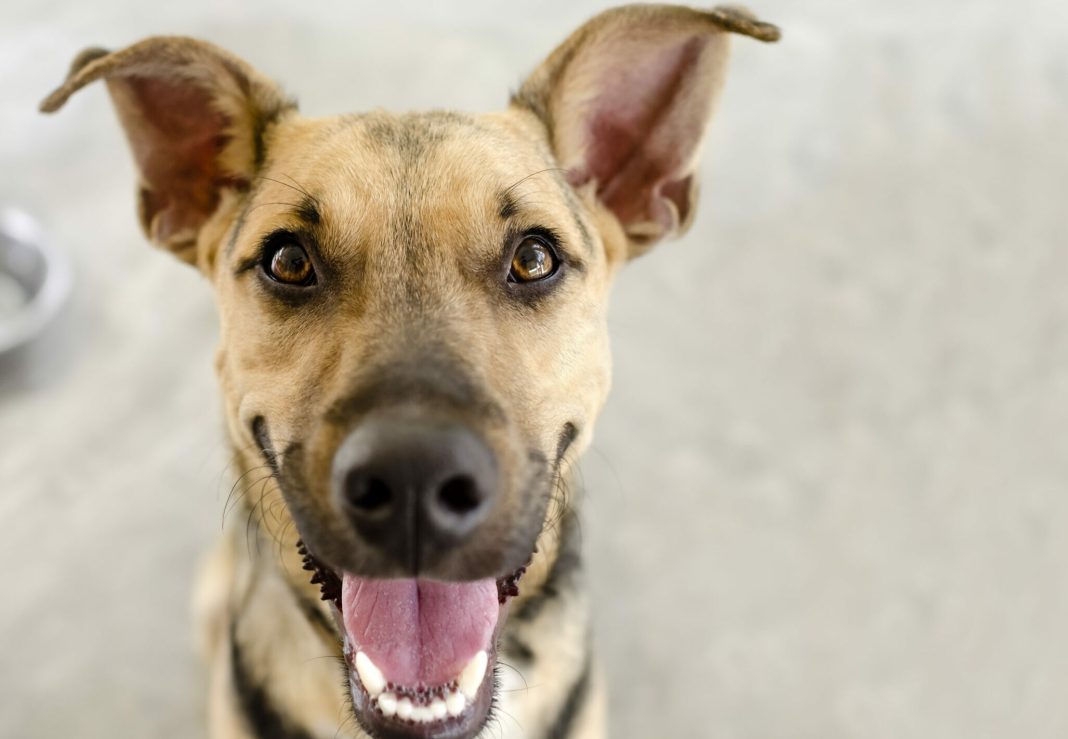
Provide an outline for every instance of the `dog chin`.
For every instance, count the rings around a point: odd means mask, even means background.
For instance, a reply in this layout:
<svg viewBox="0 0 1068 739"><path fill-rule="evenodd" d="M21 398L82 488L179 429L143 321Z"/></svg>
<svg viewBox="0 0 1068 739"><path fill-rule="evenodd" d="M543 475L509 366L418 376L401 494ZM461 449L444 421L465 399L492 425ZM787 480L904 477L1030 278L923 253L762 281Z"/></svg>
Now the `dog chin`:
<svg viewBox="0 0 1068 739"><path fill-rule="evenodd" d="M305 568L312 573L311 582L320 586L323 599L330 602L342 641L354 714L361 727L372 736L387 739L457 739L476 736L487 721L494 699L497 638L507 617L509 600L518 594L518 583L526 568L522 567L504 577L461 582L444 582L419 578L377 579L336 572L320 562L301 544Z"/></svg>

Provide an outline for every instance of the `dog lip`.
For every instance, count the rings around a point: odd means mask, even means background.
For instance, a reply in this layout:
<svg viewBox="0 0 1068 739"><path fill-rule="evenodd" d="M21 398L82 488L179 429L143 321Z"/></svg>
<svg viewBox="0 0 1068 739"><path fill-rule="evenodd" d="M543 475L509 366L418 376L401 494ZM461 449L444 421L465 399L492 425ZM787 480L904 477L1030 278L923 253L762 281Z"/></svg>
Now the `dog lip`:
<svg viewBox="0 0 1068 739"><path fill-rule="evenodd" d="M328 601L341 611L341 575L338 570L325 563L313 554L302 539L298 539L296 546L302 558L302 568L310 573L310 583L319 586L321 600ZM525 564L505 574L495 578L497 586L499 603L503 605L510 599L519 595L519 583L539 549L535 545Z"/></svg>
<svg viewBox="0 0 1068 739"><path fill-rule="evenodd" d="M272 445L265 417L261 415L256 415L252 420L250 424L250 429L258 448L271 470L276 478L279 473L277 454Z"/></svg>

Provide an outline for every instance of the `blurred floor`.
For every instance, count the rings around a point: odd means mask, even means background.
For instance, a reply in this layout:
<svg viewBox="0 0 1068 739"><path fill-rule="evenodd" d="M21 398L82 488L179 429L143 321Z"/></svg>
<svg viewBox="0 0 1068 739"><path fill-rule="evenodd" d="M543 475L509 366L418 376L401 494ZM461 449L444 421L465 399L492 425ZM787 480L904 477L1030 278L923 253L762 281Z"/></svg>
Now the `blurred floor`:
<svg viewBox="0 0 1068 739"><path fill-rule="evenodd" d="M763 739L1068 737L1068 585L1068 290L1068 9L1061 0L898 3L760 0L753 7L786 30L778 48L741 40L704 164L704 190L697 225L683 241L663 246L625 271L614 297L615 390L584 468L589 497L584 529L599 611L599 645L612 687L613 736ZM0 12L0 200L33 210L76 262L79 283L60 349L33 380L0 383L0 571L6 584L0 607L0 737L190 737L200 735L202 685L189 638L188 592L197 557L217 533L230 480L211 365L215 333L211 293L195 274L145 246L135 225L130 160L102 88L81 93L56 119L37 116L35 103L62 78L72 54L89 44L119 46L151 33L190 33L227 45L298 94L306 114L323 114L371 107L493 109L552 46L600 5L552 0L533 7L495 3L187 2L147 6L127 0L85 3L6 0Z"/></svg>

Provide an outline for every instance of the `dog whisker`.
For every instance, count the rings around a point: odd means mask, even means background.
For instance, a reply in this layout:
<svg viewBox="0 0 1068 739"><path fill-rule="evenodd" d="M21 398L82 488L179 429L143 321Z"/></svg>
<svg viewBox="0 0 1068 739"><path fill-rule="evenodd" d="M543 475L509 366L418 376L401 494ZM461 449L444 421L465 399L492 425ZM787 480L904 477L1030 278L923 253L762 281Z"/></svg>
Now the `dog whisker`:
<svg viewBox="0 0 1068 739"><path fill-rule="evenodd" d="M282 528L275 536L277 547L277 551L276 555L279 562L284 564L286 560L284 556L285 550L287 546L285 539L287 532L291 529L295 529L295 524L291 517L286 516L286 520L283 524ZM296 574L294 571L292 574Z"/></svg>
<svg viewBox="0 0 1068 739"><path fill-rule="evenodd" d="M501 667L507 668L511 670L522 680L524 684L522 688L517 688L510 691L501 691L504 692L516 692L527 691L531 687L528 683L523 673L519 669L503 660L498 657L497 664Z"/></svg>
<svg viewBox="0 0 1068 739"><path fill-rule="evenodd" d="M256 518L256 509L260 508L260 520L262 520L264 511L263 506L263 501L267 494L267 486L273 479L273 474L263 479L257 502L250 508L246 522L245 534L246 540L246 546L251 557L252 555L251 546L249 542L249 537ZM261 537L257 535L255 538L256 542L256 555L260 555L262 552L260 548ZM260 527L256 526L258 532Z"/></svg>
<svg viewBox="0 0 1068 739"><path fill-rule="evenodd" d="M276 201L272 201L268 202L263 202L249 208L247 214L266 206L280 206L295 209L300 206L297 205L299 204Z"/></svg>
<svg viewBox="0 0 1068 739"><path fill-rule="evenodd" d="M505 197L510 196L514 189L524 182L536 176L550 172L566 172L566 168L556 167L548 167L529 174L520 179L504 190L502 194Z"/></svg>
<svg viewBox="0 0 1068 739"><path fill-rule="evenodd" d="M287 187L301 194L315 202L318 200L305 189L298 184L293 178L285 174L280 175L286 177L294 184L290 184L274 178L263 175L255 175L253 178L268 181Z"/></svg>
<svg viewBox="0 0 1068 739"><path fill-rule="evenodd" d="M286 178L288 180L302 193L310 200L314 203L318 204L318 199L313 195L302 185L294 178L287 173L280 172L279 175Z"/></svg>
<svg viewBox="0 0 1068 739"><path fill-rule="evenodd" d="M265 464L248 470L233 484L223 507L222 516L222 525L225 525L225 521L227 516L240 502L247 495L248 489L263 480L272 476L273 474ZM244 480L248 475L266 470L268 473L266 477L257 478L257 480L249 485L244 484ZM239 494L234 499L234 492L240 489Z"/></svg>

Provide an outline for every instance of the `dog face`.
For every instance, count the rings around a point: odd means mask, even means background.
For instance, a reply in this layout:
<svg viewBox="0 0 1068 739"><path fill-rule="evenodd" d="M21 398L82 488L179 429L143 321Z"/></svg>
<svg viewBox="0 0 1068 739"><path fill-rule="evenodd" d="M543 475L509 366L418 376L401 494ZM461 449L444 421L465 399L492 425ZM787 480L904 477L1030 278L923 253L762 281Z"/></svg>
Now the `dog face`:
<svg viewBox="0 0 1068 739"><path fill-rule="evenodd" d="M617 261L606 250L591 214L583 207L538 134L534 117L515 112L477 117L441 113L398 116L382 113L312 121L291 117L274 124L265 164L214 262L223 333L219 365L233 435L245 446L276 451L283 494L305 542L318 558L339 569L379 577L427 577L449 581L501 576L526 564L546 517L551 482L562 455L589 427L608 390L608 366L604 308L609 275Z"/></svg>
<svg viewBox="0 0 1068 739"><path fill-rule="evenodd" d="M610 278L623 262L690 224L696 197L695 161L725 73L728 30L771 39L775 30L736 11L701 12L668 6L633 6L603 13L577 31L529 77L505 112L485 115L372 113L323 119L303 119L275 85L223 50L186 38L153 38L114 54L92 49L76 59L68 81L42 105L52 111L88 81L105 78L140 171L139 214L149 238L200 269L214 285L222 328L217 364L230 436L246 470L264 464L273 476L251 513L281 542L301 536L312 568L338 611L358 720L370 731L392 736L471 736L483 725L492 696L493 649L508 599L528 564L535 579L555 555L545 527L567 502L554 493L563 461L584 449L610 384L605 312Z"/></svg>

